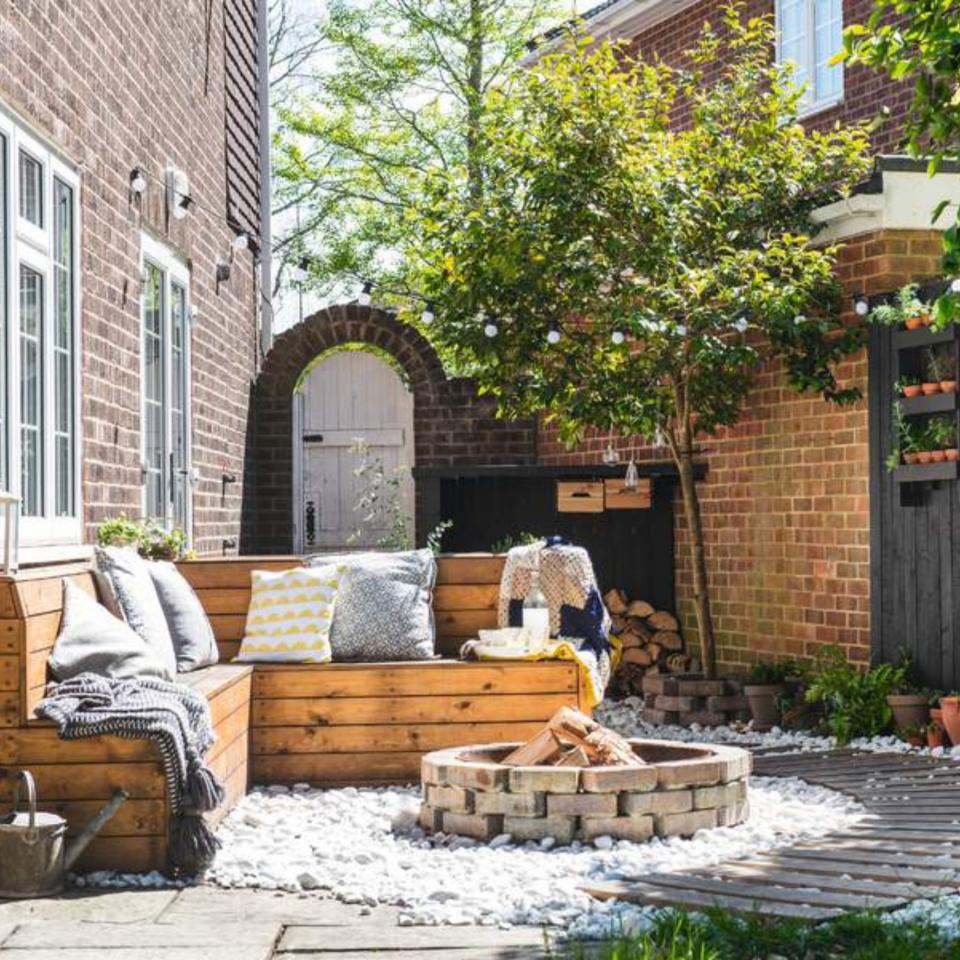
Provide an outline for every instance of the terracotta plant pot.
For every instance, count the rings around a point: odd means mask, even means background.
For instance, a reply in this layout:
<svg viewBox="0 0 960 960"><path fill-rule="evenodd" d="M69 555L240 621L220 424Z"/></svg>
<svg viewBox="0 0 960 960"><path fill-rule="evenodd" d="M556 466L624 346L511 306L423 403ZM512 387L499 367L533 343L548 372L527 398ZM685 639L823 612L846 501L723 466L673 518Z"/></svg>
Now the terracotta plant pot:
<svg viewBox="0 0 960 960"><path fill-rule="evenodd" d="M945 459L950 462L955 462L960 460L960 449L956 448L949 448L945 450L944 449Z"/></svg>
<svg viewBox="0 0 960 960"><path fill-rule="evenodd" d="M950 696L940 698L940 705L942 712L942 718L941 723L952 743L960 743L960 696Z"/></svg>
<svg viewBox="0 0 960 960"><path fill-rule="evenodd" d="M940 382L926 382L921 385L922 393L925 395L933 395L941 392Z"/></svg>
<svg viewBox="0 0 960 960"><path fill-rule="evenodd" d="M903 387L903 394L905 398L913 398L921 395L922 391L921 385L917 384Z"/></svg>
<svg viewBox="0 0 960 960"><path fill-rule="evenodd" d="M943 729L938 725L932 724L927 729L926 734L927 746L931 749L945 746L945 735Z"/></svg>
<svg viewBox="0 0 960 960"><path fill-rule="evenodd" d="M786 693L787 689L785 684L744 684L743 693L749 704L755 729L765 731L780 723L780 708L779 701Z"/></svg>
<svg viewBox="0 0 960 960"><path fill-rule="evenodd" d="M903 454L903 459L904 463L909 464L914 464L918 462L918 454L915 452L911 452Z"/></svg>
<svg viewBox="0 0 960 960"><path fill-rule="evenodd" d="M929 714L929 707L927 698L919 694L892 694L887 696L887 702L893 712L895 725L900 731L913 726L919 727L923 726L928 722Z"/></svg>
<svg viewBox="0 0 960 960"><path fill-rule="evenodd" d="M940 707L931 707L929 712L931 722L940 725L942 729L943 710Z"/></svg>
<svg viewBox="0 0 960 960"><path fill-rule="evenodd" d="M906 329L910 330L919 329L925 325L923 317L918 316L914 317L909 317L904 321Z"/></svg>
<svg viewBox="0 0 960 960"><path fill-rule="evenodd" d="M944 462L946 458L945 451L941 449L942 450L935 450L931 451L931 462L935 463Z"/></svg>
<svg viewBox="0 0 960 960"><path fill-rule="evenodd" d="M945 394L954 394L957 392L958 384L957 380L942 380L940 382L941 392Z"/></svg>
<svg viewBox="0 0 960 960"><path fill-rule="evenodd" d="M932 451L918 451L916 457L917 455L917 463L924 464L930 463L932 458Z"/></svg>
<svg viewBox="0 0 960 960"><path fill-rule="evenodd" d="M905 738L907 743L915 747L921 747L925 746L924 737L919 734L912 734Z"/></svg>

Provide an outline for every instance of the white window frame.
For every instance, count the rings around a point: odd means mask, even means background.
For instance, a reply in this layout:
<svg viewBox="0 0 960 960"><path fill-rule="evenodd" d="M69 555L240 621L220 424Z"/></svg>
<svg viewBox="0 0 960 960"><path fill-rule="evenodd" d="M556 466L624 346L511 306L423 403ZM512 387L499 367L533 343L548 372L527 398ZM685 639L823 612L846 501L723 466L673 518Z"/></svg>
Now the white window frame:
<svg viewBox="0 0 960 960"><path fill-rule="evenodd" d="M176 284L184 289L186 299L183 343L185 459L184 474L186 515L183 522L188 544L193 541L193 489L194 485L192 447L192 298L190 270L186 260L167 244L145 232L141 234L140 264L141 288L146 289L146 268L148 263L159 269L163 277L161 330L164 400L164 471L168 478L165 500L168 513L162 519L169 529L173 524L174 492L167 467L172 447L173 404L172 323L172 286ZM146 418L146 356L143 348L144 336L143 294L141 294L139 315L140 345L140 398L141 432L140 448L142 484L141 507L147 517L146 450L147 439Z"/></svg>
<svg viewBox="0 0 960 960"><path fill-rule="evenodd" d="M800 117L808 117L835 107L843 102L845 95L845 69L843 64L837 64L833 69L839 71L840 81L840 88L838 92L827 97L822 97L818 94L816 79L816 0L802 0L806 21L806 52L805 63L797 65L804 70L807 91L800 110ZM782 49L782 11L783 0L775 0L776 63L783 64ZM837 0L840 4L841 32L843 28L843 1Z"/></svg>
<svg viewBox="0 0 960 960"><path fill-rule="evenodd" d="M21 495L20 394L20 303L19 277L21 264L39 272L45 278L40 352L42 384L41 435L43 513L39 516L23 516L19 525L20 562L39 561L57 556L55 548L82 544L83 534L81 399L80 356L82 312L79 251L81 242L81 179L77 171L0 104L0 132L5 140L7 176L5 200L8 213L4 248L8 260L0 269L7 269L6 302L0 305L7 323L3 332L7 363L3 385L6 396L0 396L6 410L6 455L8 492ZM71 263L72 291L72 449L73 516L56 516L54 344L55 308L53 186L57 178L72 190L73 207ZM42 229L19 216L19 159L21 149L43 164Z"/></svg>

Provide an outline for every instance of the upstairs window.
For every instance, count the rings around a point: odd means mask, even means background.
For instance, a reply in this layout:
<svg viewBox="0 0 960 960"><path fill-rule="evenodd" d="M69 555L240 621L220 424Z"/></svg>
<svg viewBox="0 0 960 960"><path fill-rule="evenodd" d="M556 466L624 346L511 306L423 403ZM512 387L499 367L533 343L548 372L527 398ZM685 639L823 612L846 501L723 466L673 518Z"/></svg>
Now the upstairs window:
<svg viewBox="0 0 960 960"><path fill-rule="evenodd" d="M78 434L78 247L77 212L79 185L76 172L0 107L0 488L21 497L21 545L26 549L74 544L81 542L77 440Z"/></svg>
<svg viewBox="0 0 960 960"><path fill-rule="evenodd" d="M791 63L795 66L797 82L808 86L804 105L808 114L839 103L843 96L843 65L830 65L831 59L842 50L842 0L777 0L777 29L778 43L777 58L780 63Z"/></svg>

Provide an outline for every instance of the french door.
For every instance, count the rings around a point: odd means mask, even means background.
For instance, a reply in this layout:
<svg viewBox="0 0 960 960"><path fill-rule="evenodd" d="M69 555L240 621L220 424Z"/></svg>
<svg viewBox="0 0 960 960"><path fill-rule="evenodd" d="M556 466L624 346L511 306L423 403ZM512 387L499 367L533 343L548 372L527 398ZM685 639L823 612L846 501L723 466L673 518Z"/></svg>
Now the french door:
<svg viewBox="0 0 960 960"><path fill-rule="evenodd" d="M189 273L185 264L164 245L144 236L142 272L142 455L143 503L145 516L162 521L168 528L176 526L184 530L190 539L192 515L192 475L190 449L190 334Z"/></svg>

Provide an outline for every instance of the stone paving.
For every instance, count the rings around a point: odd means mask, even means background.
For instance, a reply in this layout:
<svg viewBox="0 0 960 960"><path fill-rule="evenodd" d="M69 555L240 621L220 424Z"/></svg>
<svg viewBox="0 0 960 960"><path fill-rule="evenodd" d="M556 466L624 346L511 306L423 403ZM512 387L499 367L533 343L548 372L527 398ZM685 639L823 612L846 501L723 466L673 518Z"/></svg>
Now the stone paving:
<svg viewBox="0 0 960 960"><path fill-rule="evenodd" d="M60 897L27 901L0 901L0 960L255 960L365 960L369 958L452 960L524 960L559 955L547 953L542 931L528 927L505 930L487 927L398 927L395 908L347 905L332 899L198 886L181 890L74 891Z"/></svg>

